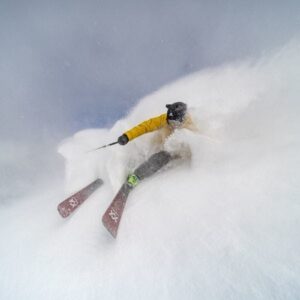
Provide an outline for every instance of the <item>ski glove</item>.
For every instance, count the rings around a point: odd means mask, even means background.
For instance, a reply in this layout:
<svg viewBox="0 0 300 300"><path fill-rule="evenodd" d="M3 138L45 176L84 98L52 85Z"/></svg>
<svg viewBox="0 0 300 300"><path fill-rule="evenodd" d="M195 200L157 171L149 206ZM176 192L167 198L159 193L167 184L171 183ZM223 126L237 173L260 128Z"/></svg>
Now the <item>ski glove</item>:
<svg viewBox="0 0 300 300"><path fill-rule="evenodd" d="M121 135L118 139L118 143L121 145L126 145L127 144L129 140L126 134Z"/></svg>

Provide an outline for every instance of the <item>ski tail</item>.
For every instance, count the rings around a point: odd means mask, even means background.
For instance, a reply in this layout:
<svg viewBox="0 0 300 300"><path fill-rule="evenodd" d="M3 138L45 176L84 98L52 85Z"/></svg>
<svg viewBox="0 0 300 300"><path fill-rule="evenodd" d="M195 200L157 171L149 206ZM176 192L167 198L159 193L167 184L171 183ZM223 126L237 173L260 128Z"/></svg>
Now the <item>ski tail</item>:
<svg viewBox="0 0 300 300"><path fill-rule="evenodd" d="M121 219L125 206L129 193L131 189L128 185L127 183L124 183L117 194L107 209L102 218L102 222L104 226L113 237L116 239Z"/></svg>
<svg viewBox="0 0 300 300"><path fill-rule="evenodd" d="M103 184L102 180L98 178L94 181L77 192L60 203L57 208L59 213L63 218L67 217L77 209L89 196Z"/></svg>

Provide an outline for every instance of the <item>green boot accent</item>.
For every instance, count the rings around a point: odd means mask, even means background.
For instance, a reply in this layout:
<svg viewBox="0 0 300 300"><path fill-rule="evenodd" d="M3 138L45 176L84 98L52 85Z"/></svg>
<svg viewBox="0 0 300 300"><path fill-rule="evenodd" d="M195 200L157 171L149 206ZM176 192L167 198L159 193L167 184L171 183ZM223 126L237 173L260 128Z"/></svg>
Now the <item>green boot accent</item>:
<svg viewBox="0 0 300 300"><path fill-rule="evenodd" d="M128 176L127 179L127 184L132 188L136 187L138 184L139 182L139 178L134 174L132 174Z"/></svg>

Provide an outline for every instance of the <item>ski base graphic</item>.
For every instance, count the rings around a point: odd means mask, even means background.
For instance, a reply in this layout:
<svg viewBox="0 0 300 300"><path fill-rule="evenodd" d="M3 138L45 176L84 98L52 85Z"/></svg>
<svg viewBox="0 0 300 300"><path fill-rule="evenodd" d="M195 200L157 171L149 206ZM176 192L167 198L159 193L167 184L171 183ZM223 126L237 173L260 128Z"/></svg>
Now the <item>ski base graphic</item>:
<svg viewBox="0 0 300 300"><path fill-rule="evenodd" d="M101 179L97 179L91 183L74 194L60 203L57 208L60 215L64 218L68 217L71 213L75 211L91 194L103 184L103 182Z"/></svg>
<svg viewBox="0 0 300 300"><path fill-rule="evenodd" d="M123 184L121 188L115 197L106 211L102 218L102 222L104 226L114 238L116 238L118 231L119 226L121 219L125 206L131 188L130 188L127 183Z"/></svg>

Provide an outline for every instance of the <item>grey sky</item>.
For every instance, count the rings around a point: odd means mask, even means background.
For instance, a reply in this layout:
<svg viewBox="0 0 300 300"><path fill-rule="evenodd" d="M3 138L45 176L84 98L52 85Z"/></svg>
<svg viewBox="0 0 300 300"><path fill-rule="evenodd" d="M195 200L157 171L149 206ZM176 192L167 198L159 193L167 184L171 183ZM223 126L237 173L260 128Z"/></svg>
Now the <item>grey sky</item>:
<svg viewBox="0 0 300 300"><path fill-rule="evenodd" d="M61 139L81 129L93 127L110 126L119 118L125 115L135 102L141 97L173 80L203 68L246 57L259 55L290 40L300 31L300 1L197 1L191 0L157 1L95 1L91 0L79 1L20 1L0 0L0 100L1 104L0 117L0 139L11 147L15 145L29 145L28 154L39 145L55 144Z"/></svg>
<svg viewBox="0 0 300 300"><path fill-rule="evenodd" d="M138 98L181 76L208 66L251 55L256 55L288 40L300 29L300 5L298 1L95 1L55 1L1 1L0 13L1 67L0 95L1 104L1 135L5 137L46 138L59 132L59 136L87 127L110 125L118 118L125 114Z"/></svg>

